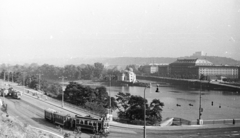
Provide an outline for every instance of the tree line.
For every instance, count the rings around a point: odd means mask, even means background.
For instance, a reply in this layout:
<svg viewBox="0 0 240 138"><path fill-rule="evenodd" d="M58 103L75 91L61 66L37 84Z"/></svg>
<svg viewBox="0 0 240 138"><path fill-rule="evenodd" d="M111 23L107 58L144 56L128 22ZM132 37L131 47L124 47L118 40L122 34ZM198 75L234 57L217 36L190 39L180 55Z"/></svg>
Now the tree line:
<svg viewBox="0 0 240 138"><path fill-rule="evenodd" d="M61 76L65 76L69 80L90 79L100 79L104 77L105 75L110 74L115 74L115 75L120 72L116 67L111 69L106 69L102 63L97 62L92 65L88 64L74 65L65 65L64 67L60 67L52 65L46 64L41 65L41 66L35 63L22 65L16 65L10 66L12 65L1 64L0 67L1 72L0 77L3 78L5 72L5 77L10 80L18 81L20 82L21 81L24 74L24 72L26 76L40 74L38 73L42 74L42 78L44 78L50 80L59 80L60 75Z"/></svg>
<svg viewBox="0 0 240 138"><path fill-rule="evenodd" d="M109 108L112 111L118 109L118 117L121 121L126 119L128 123L139 124L143 124L144 115L143 110L144 103L146 103L146 116L148 124L152 125L157 123L162 120L161 112L164 105L159 99L153 99L150 103L145 99L143 97L120 92L114 97L109 97L106 87L101 86L93 88L89 86L85 86L73 81L66 86L64 93L64 97L65 101L98 113L101 114L106 114ZM7 66L3 63L0 67L0 78L3 79L15 82L33 89L40 90L46 93L51 93L58 96L56 97L60 100L62 97L62 88L60 84L55 82L56 80L60 81L60 76L68 77L68 81L71 80L83 79L102 80L109 75L116 75L121 72L116 68L110 69L105 69L102 63L94 63L94 65L81 65L77 66L73 65L67 65L63 67L58 67L51 65L45 64L40 66L34 63L29 65L22 65ZM127 69L131 68L136 72L136 68L132 65L126 67Z"/></svg>

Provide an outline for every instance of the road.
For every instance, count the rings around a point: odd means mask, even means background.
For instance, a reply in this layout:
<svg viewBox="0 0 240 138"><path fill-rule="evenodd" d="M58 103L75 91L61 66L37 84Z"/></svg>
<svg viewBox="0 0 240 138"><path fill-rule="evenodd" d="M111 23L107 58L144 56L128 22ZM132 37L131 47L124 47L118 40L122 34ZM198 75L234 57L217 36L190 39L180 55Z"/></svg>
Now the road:
<svg viewBox="0 0 240 138"><path fill-rule="evenodd" d="M8 111L9 115L14 116L18 118L23 122L31 125L37 127L54 132L60 134L60 133L56 128L56 126L44 120L43 114L44 116L43 110L47 108L52 108L59 111L64 112L66 112L72 115L74 115L73 113L65 111L64 109L55 106L44 102L26 95L23 95L21 100L18 100L9 98L5 98L5 101L8 105ZM147 137L150 138L187 138L202 137L207 138L232 137L236 137L234 138L240 137L240 127L229 127L227 128L216 128L200 129L174 130L147 130ZM142 132L143 134L143 129L133 129L117 127L111 126L111 132L109 136L109 137L114 138L136 138L143 137ZM91 134L83 133L82 137L90 138ZM65 130L67 132L71 132L66 130Z"/></svg>

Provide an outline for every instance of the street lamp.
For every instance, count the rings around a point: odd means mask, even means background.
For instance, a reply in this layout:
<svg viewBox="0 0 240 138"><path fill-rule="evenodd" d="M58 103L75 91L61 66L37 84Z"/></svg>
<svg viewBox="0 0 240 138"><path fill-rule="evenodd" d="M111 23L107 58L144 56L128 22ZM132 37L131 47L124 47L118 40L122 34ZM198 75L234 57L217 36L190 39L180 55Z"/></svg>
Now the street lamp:
<svg viewBox="0 0 240 138"><path fill-rule="evenodd" d="M202 96L201 98L202 94L201 95L202 87L202 81L201 80L205 79L204 78L204 76L205 75L201 74L200 79L200 86L199 99L199 114L198 125L202 125L202 121L201 117L203 110L203 108L201 106L201 100Z"/></svg>
<svg viewBox="0 0 240 138"><path fill-rule="evenodd" d="M25 93L25 73L27 72L22 72L23 82L22 81L23 89L23 93Z"/></svg>
<svg viewBox="0 0 240 138"><path fill-rule="evenodd" d="M63 77L58 77L62 79L62 109L64 106L64 88L63 90L64 83L64 79L68 77L61 76Z"/></svg>
<svg viewBox="0 0 240 138"><path fill-rule="evenodd" d="M40 90L40 81L41 75L44 75L42 74L35 74L38 75L39 79L38 78L39 84L39 92Z"/></svg>
<svg viewBox="0 0 240 138"><path fill-rule="evenodd" d="M110 88L111 90L111 85L112 77L114 77L114 75L107 75L107 76L109 79L109 98L110 96L109 103L109 114L113 114L111 112L111 92Z"/></svg>
<svg viewBox="0 0 240 138"><path fill-rule="evenodd" d="M145 95L146 88L150 88L151 85L146 85L144 89L144 129L143 134L144 138L146 138L146 108ZM159 92L159 89L157 84L157 88L155 92Z"/></svg>

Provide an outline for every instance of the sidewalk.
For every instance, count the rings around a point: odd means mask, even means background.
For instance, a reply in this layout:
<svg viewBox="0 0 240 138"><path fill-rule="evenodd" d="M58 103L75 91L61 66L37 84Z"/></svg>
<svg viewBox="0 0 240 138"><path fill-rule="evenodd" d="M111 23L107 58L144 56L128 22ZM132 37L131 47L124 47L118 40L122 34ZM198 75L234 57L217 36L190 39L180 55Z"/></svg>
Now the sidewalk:
<svg viewBox="0 0 240 138"><path fill-rule="evenodd" d="M217 128L234 127L240 127L240 123L236 123L235 125L231 124L220 124L202 125L191 125L173 126L163 126L165 127L159 126L147 126L145 127L149 130L176 130L193 129L200 129ZM69 112L76 114L84 115L88 115L89 114L85 112L72 107L69 107L66 103L64 107L61 106L60 101L59 104L55 101L43 99L37 97L32 95L31 93L25 93L27 92L23 93L27 96L29 96L35 98L44 102L55 106L59 108L61 108ZM120 122L111 121L110 124L111 126L123 128L130 129L143 129L143 126L127 124L119 123ZM17 87L23 87L21 86L13 85ZM24 89L27 90L29 89ZM33 91L35 90L30 90ZM95 116L94 114L93 116Z"/></svg>

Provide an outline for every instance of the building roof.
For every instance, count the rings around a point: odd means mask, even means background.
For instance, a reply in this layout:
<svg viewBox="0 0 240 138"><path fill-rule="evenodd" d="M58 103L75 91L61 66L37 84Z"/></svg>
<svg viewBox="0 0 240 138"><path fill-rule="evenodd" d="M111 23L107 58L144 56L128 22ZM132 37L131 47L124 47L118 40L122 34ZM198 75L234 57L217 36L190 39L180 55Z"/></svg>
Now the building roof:
<svg viewBox="0 0 240 138"><path fill-rule="evenodd" d="M176 59L178 60L170 64L173 65L187 65L190 66L188 65L201 66L210 66L214 64L209 61L204 59L200 59L196 58L197 59Z"/></svg>
<svg viewBox="0 0 240 138"><path fill-rule="evenodd" d="M195 63L197 65L195 66L199 66L206 65L204 66L209 65L210 65L210 66L214 64L209 61L204 59L197 59Z"/></svg>

